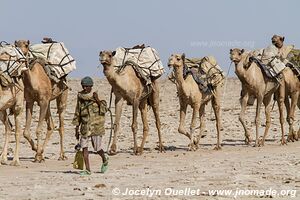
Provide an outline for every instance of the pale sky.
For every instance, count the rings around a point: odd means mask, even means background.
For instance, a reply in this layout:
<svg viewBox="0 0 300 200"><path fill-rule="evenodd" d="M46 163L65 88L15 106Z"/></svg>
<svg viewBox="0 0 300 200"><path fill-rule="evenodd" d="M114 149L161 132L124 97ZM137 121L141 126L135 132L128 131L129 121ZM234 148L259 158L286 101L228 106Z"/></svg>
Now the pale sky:
<svg viewBox="0 0 300 200"><path fill-rule="evenodd" d="M100 50L113 50L120 46L129 47L144 43L153 47L158 51L166 69L168 57L173 53L185 53L187 57L201 57L212 54L226 73L230 63L229 56L229 49L234 47L249 49L263 48L270 44L272 35L277 34L285 36L285 44L293 44L300 49L300 1L294 0L252 0L248 1L236 0L123 0L77 0L53 0L49 1L37 0L18 1L14 0L1 0L1 17L0 40L11 43L19 39L27 39L34 43L39 43L44 36L51 37L56 40L64 42L66 46L77 63L77 70L71 73L69 77L82 77L88 75L94 77L103 77L102 66L99 67L98 55ZM233 67L230 76L235 76Z"/></svg>

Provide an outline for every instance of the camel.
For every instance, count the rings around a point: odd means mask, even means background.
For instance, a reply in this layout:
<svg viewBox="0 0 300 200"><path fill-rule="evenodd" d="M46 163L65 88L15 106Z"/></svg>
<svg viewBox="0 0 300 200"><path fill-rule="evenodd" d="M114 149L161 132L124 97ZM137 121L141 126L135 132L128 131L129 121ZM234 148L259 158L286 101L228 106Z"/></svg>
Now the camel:
<svg viewBox="0 0 300 200"><path fill-rule="evenodd" d="M256 127L256 135L255 146L264 146L265 139L268 133L270 127L271 119L270 114L272 106L271 105L272 94L276 93L280 116L281 132L282 130L281 145L286 144L286 141L284 137L284 121L283 114L284 92L284 81L281 79L279 84L275 81L266 77L263 73L259 66L254 62L249 62L249 53L244 51L244 49L239 49L235 48L230 50L230 57L231 61L235 63L235 72L242 84L242 89L240 102L241 104L241 111L239 116L239 120L244 128L245 134L245 143L249 145L251 141L249 132L246 126L244 119L246 109L249 96L252 95L256 97L257 101L255 121ZM264 134L262 140L259 140L260 113L262 102L265 106L266 124Z"/></svg>
<svg viewBox="0 0 300 200"><path fill-rule="evenodd" d="M298 140L300 137L300 129L299 127L298 133L294 130L294 126L296 106L300 109L300 96L299 98L300 90L300 81L289 67L286 67L282 73L283 73L285 86L285 105L287 113L287 117L286 119L289 125L289 133L287 139L288 142ZM289 98L291 99L291 103L290 104Z"/></svg>
<svg viewBox="0 0 300 200"><path fill-rule="evenodd" d="M60 153L59 160L64 160L68 158L65 156L63 143L64 139L64 115L66 108L67 102L68 90L63 81L56 83L49 78L44 69L44 61L37 59L30 64L28 68L24 69L23 73L24 89L24 95L26 103L26 123L25 128L23 133L25 138L28 140L31 146L32 150L36 151L35 162L40 162L44 161L43 152L52 133L54 129L54 124L51 116L50 107L50 101L55 99L56 101L59 118L60 149ZM30 129L33 107L35 101L39 104L40 110L38 125L36 131L37 141L36 145L31 137ZM28 58L29 48L30 42L25 40L20 40L15 42L15 45L21 49L24 55ZM47 133L43 145L41 145L41 138L42 124L45 119L47 123Z"/></svg>
<svg viewBox="0 0 300 200"><path fill-rule="evenodd" d="M0 164L7 164L7 154L8 148L9 138L11 134L11 125L8 116L7 109L11 109L14 116L15 124L15 136L16 142L13 160L10 165L16 166L20 165L19 155L20 137L20 130L21 132L20 123L20 119L21 115L24 105L24 86L21 77L15 77L15 83L9 85L4 87L0 84L0 119L3 123L5 127L5 141L4 145L3 150L0 157ZM0 60L6 61L11 59L6 55L1 55Z"/></svg>
<svg viewBox="0 0 300 200"><path fill-rule="evenodd" d="M185 55L176 54L170 56L168 63L168 67L173 67L179 99L180 105L180 122L178 132L186 136L190 139L189 150L193 150L193 151L197 149L200 138L203 131L204 123L205 106L210 100L212 105L216 119L217 137L217 143L214 149L217 150L221 149L220 138L220 85L215 88L214 94L206 94L200 91L198 85L193 78L192 75L188 75L184 80L183 74ZM191 125L190 126L190 133L187 132L185 128L185 119L187 107L189 104L193 110ZM200 133L198 136L194 135L196 127L196 119L199 113L200 120Z"/></svg>
<svg viewBox="0 0 300 200"><path fill-rule="evenodd" d="M115 54L115 50L114 52L108 51L101 51L99 55L100 62L103 66L103 71L109 83L111 84L113 92L115 95L115 115L114 132L113 141L110 150L109 154L117 154L117 148L116 144L120 129L120 120L122 111L123 101L125 100L130 105L132 105L133 111L133 116L131 128L133 133L134 143L134 148L133 148L135 155L142 155L144 146L149 130L147 115L147 102L149 103L153 110L156 122L156 126L158 134L159 144L159 150L160 152L164 151L161 135L161 126L159 112L159 90L158 83L157 79L152 80L152 90L149 95L144 96L145 86L141 80L137 76L135 71L131 65L125 66L123 70L117 73L114 69L115 65L113 57ZM143 136L142 141L140 147L137 146L137 141L136 137L137 133L137 121L138 109L140 110L143 124Z"/></svg>
<svg viewBox="0 0 300 200"><path fill-rule="evenodd" d="M300 139L300 127L297 134L293 126L295 119L295 112L297 104L299 109L300 107L300 82L296 75L295 75L290 67L291 67L289 62L287 58L289 57L288 54L292 47L294 46L287 46L283 44L284 42L284 36L274 35L272 38L272 44L276 46L278 50L280 57L287 66L282 73L284 77L285 89L285 104L287 112L287 117L286 119L289 125L289 132L288 136L287 141L293 141L298 140L299 137ZM289 98L291 98L291 103L290 105Z"/></svg>

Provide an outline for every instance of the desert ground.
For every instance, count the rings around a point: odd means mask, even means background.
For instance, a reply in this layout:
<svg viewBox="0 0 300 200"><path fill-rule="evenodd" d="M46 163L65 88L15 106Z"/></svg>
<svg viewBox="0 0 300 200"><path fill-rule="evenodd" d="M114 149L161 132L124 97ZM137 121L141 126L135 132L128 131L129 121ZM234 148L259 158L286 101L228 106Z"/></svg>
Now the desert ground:
<svg viewBox="0 0 300 200"><path fill-rule="evenodd" d="M118 155L110 156L108 172L100 174L101 158L95 154L90 154L92 176L79 176L79 170L73 169L72 164L74 159L76 140L74 136L74 128L71 123L75 107L77 92L81 89L80 80L74 78L69 80L70 89L67 110L65 117L65 148L68 161L58 161L59 153L59 136L58 131L54 132L44 154L46 159L44 163L33 163L34 153L31 149L28 142L21 136L21 143L20 154L21 166L0 165L0 199L13 199L24 200L47 199L156 199L252 199L260 198L300 199L300 141L290 143L284 146L280 146L280 130L278 109L276 104L271 114L272 118L271 128L264 147L247 146L244 142L244 132L238 118L240 110L239 99L241 85L238 79L230 78L226 81L223 93L221 114L222 122L222 150L218 151L213 150L216 140L215 118L210 103L206 109L206 136L200 140L200 148L194 152L188 151L188 139L177 131L179 120L179 105L175 85L168 80L161 78L160 87L161 98L160 111L163 139L166 151L165 153L159 153L156 149L158 140L153 113L149 112L150 131L143 155L135 156L132 151L133 141L131 129L131 106L124 106L121 122L122 132L118 139ZM94 89L98 89L99 95L109 103L110 86L105 78L101 79L95 79ZM246 119L248 125L251 129L252 139L255 135L254 128L255 105L247 109ZM110 132L111 123L107 114L106 123L106 134L103 140L103 147L106 151ZM13 133L10 138L9 151L9 159L12 160L15 143ZM37 106L36 106L31 130L33 137L37 122ZM51 105L55 124L58 125L55 101ZM139 116L139 127L138 136L140 144L142 134L142 124ZM191 108L189 108L186 121L187 129L190 123L191 115ZM264 129L264 109L262 109L262 125L260 129L261 137ZM297 109L296 118L297 116L296 129L299 127L300 113ZM232 193L222 194L212 190L225 190L232 191ZM250 190L264 190L259 194L250 194ZM4 139L3 134L0 138L0 151L3 147ZM1 125L0 129L4 134L4 126ZM265 191L274 190L272 194ZM284 129L288 130L287 122ZM25 116L21 126L24 126Z"/></svg>

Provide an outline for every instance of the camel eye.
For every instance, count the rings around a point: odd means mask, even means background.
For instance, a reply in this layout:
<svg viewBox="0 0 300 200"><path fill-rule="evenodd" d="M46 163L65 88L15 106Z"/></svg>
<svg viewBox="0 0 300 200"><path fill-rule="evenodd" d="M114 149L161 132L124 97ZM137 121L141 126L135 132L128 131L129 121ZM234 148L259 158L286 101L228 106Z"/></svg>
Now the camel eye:
<svg viewBox="0 0 300 200"><path fill-rule="evenodd" d="M177 61L180 61L180 58L177 57Z"/></svg>

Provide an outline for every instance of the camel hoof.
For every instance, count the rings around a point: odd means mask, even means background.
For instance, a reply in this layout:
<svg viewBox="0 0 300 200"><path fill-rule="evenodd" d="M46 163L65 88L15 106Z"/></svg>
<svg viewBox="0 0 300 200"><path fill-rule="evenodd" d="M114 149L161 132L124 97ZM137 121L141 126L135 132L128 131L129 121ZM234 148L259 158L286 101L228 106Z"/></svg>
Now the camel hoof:
<svg viewBox="0 0 300 200"><path fill-rule="evenodd" d="M197 146L195 145L193 144L195 143L191 143L187 146L189 147L188 150L191 151L196 151L197 150Z"/></svg>
<svg viewBox="0 0 300 200"><path fill-rule="evenodd" d="M69 159L64 155L61 156L57 159L60 161L64 161Z"/></svg>
<svg viewBox="0 0 300 200"><path fill-rule="evenodd" d="M293 135L288 135L287 140L287 142L294 142L294 138Z"/></svg>
<svg viewBox="0 0 300 200"><path fill-rule="evenodd" d="M44 157L42 156L44 155L36 155L34 161L32 162L37 163L44 163L45 161Z"/></svg>
<svg viewBox="0 0 300 200"><path fill-rule="evenodd" d="M165 153L166 151L165 152L165 147L163 145L159 145L159 147L158 148L160 153Z"/></svg>
<svg viewBox="0 0 300 200"><path fill-rule="evenodd" d="M298 136L296 131L293 131L291 134L290 132L287 138L287 142L293 142L298 141Z"/></svg>
<svg viewBox="0 0 300 200"><path fill-rule="evenodd" d="M20 166L20 161L19 160L15 160L11 162L10 165L11 166Z"/></svg>
<svg viewBox="0 0 300 200"><path fill-rule="evenodd" d="M246 135L245 139L245 143L246 145L250 145L251 141L251 140L250 136L248 136Z"/></svg>
<svg viewBox="0 0 300 200"><path fill-rule="evenodd" d="M282 145L287 145L287 141L284 139L281 140L281 145L284 146Z"/></svg>
<svg viewBox="0 0 300 200"><path fill-rule="evenodd" d="M259 139L258 146L259 147L263 147L264 145L264 140L262 138L260 141Z"/></svg>
<svg viewBox="0 0 300 200"><path fill-rule="evenodd" d="M113 150L109 150L108 153L108 155L113 156L113 155L117 155L117 152Z"/></svg>
<svg viewBox="0 0 300 200"><path fill-rule="evenodd" d="M217 151L219 150L222 150L221 146L216 146L212 149Z"/></svg>
<svg viewBox="0 0 300 200"><path fill-rule="evenodd" d="M7 160L1 160L0 164L3 165L7 165Z"/></svg>
<svg viewBox="0 0 300 200"><path fill-rule="evenodd" d="M143 153L143 148L139 147L135 150L135 155L142 155Z"/></svg>
<svg viewBox="0 0 300 200"><path fill-rule="evenodd" d="M117 147L115 144L112 144L108 153L110 155L116 155L117 153L117 149L116 151Z"/></svg>

